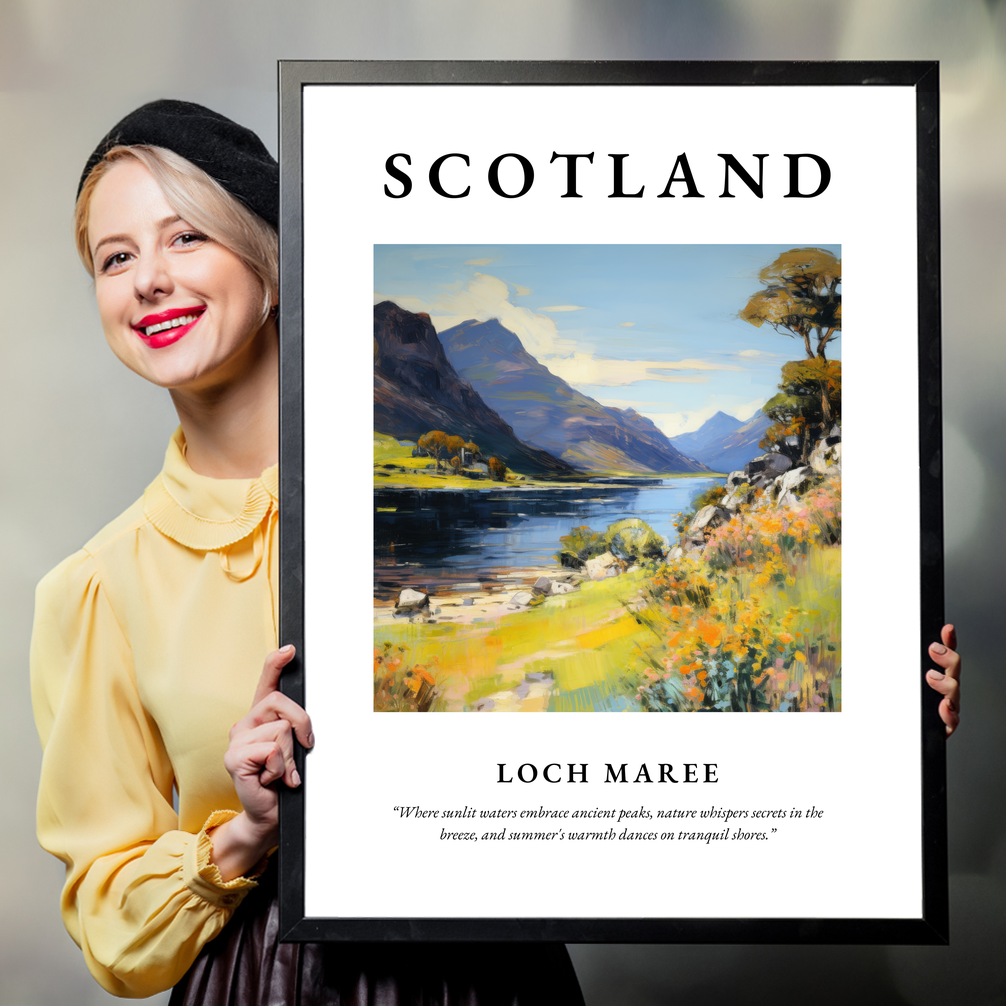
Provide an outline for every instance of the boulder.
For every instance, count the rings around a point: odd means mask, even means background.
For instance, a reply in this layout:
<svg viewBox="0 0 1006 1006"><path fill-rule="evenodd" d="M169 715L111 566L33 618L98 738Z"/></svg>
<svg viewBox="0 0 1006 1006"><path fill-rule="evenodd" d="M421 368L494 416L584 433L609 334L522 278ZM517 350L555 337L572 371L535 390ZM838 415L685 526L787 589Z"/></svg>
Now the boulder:
<svg viewBox="0 0 1006 1006"><path fill-rule="evenodd" d="M743 504L751 502L755 488L745 481L743 481L731 487L726 495L720 502L720 507L730 511L735 510ZM733 473L740 474L743 478L743 473Z"/></svg>
<svg viewBox="0 0 1006 1006"><path fill-rule="evenodd" d="M728 491L733 489L742 484L747 483L748 477L745 471L740 470L729 473L725 481L725 485Z"/></svg>
<svg viewBox="0 0 1006 1006"><path fill-rule="evenodd" d="M745 472L748 476L748 480L756 486L763 486L791 468L794 462L784 454L771 452L754 459L745 466Z"/></svg>
<svg viewBox="0 0 1006 1006"><path fill-rule="evenodd" d="M532 586L532 590L537 594L546 595L553 593L553 584L549 577L543 575L538 578Z"/></svg>
<svg viewBox="0 0 1006 1006"><path fill-rule="evenodd" d="M811 467L802 466L790 470L775 480L772 487L772 491L775 498L780 500L787 493L797 494L801 493L807 488L810 481L814 476L814 472Z"/></svg>
<svg viewBox="0 0 1006 1006"><path fill-rule="evenodd" d="M518 591L511 597L507 603L510 605L521 606L529 606L534 598L533 592L528 591Z"/></svg>
<svg viewBox="0 0 1006 1006"><path fill-rule="evenodd" d="M840 435L832 435L818 442L810 456L809 461L811 468L820 475L833 476L841 475L841 467L842 447Z"/></svg>
<svg viewBox="0 0 1006 1006"><path fill-rule="evenodd" d="M725 523L731 519L731 513L722 507L711 504L698 511L688 528L687 535L694 536L700 534L706 530L711 530Z"/></svg>
<svg viewBox="0 0 1006 1006"><path fill-rule="evenodd" d="M400 593L396 606L399 610L408 611L417 611L429 605L429 596L424 592L410 588L405 588Z"/></svg>
<svg viewBox="0 0 1006 1006"><path fill-rule="evenodd" d="M618 575L623 570L623 563L610 552L606 552L595 558L588 559L585 564L585 571L588 577L593 580L598 580Z"/></svg>
<svg viewBox="0 0 1006 1006"><path fill-rule="evenodd" d="M572 592L576 589L571 583L561 582L555 582L552 587L552 593L557 595Z"/></svg>

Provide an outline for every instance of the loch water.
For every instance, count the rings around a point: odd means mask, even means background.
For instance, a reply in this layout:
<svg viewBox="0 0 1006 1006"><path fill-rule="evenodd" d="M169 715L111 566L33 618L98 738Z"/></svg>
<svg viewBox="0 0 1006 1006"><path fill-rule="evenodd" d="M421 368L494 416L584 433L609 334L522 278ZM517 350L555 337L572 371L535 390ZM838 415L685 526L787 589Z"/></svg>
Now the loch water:
<svg viewBox="0 0 1006 1006"><path fill-rule="evenodd" d="M521 488L503 485L460 490L422 490L386 487L375 488L374 542L375 556L375 597L388 601L402 586L416 586L428 590L461 590L467 586L494 580L502 571L555 565L561 537L570 533L571 528L585 525L602 534L609 525L624 518L639 517L670 542L678 535L674 526L679 512L688 509L697 494L722 480L703 476L662 479L643 479L568 488Z"/></svg>

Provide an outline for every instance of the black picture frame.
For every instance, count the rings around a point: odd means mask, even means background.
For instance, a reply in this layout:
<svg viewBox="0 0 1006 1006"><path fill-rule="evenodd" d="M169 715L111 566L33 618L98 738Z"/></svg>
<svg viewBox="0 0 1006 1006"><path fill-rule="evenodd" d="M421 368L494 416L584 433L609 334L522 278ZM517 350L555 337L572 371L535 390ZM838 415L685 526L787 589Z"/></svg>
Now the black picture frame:
<svg viewBox="0 0 1006 1006"><path fill-rule="evenodd" d="M936 62L424 62L282 61L279 66L281 197L280 219L281 447L281 572L280 641L296 643L299 653L282 678L283 691L311 711L309 676L311 653L304 647L305 612L304 477L302 102L305 86L404 85L423 87L539 85L764 86L784 88L795 85L913 87L916 113L919 451L921 610L921 637L905 644L917 648L922 715L921 742L922 815L918 830L923 866L923 904L918 918L444 918L312 917L305 914L305 807L311 796L311 760L299 749L296 756L304 784L299 790L282 790L279 865L281 931L286 941L524 941L686 943L940 944L948 941L948 906L944 729L937 713L939 697L924 684L928 642L938 639L944 610L940 346L939 77ZM339 859L339 835L332 835L333 869L353 868Z"/></svg>

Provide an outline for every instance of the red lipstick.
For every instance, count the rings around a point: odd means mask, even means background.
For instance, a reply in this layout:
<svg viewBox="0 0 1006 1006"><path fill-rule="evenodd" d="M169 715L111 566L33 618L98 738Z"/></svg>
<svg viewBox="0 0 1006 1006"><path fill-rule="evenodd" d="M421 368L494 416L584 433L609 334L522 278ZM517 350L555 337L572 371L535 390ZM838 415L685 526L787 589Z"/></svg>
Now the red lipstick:
<svg viewBox="0 0 1006 1006"><path fill-rule="evenodd" d="M178 341L192 329L205 310L205 306L194 306L192 307L171 309L146 316L131 326L135 333L151 348L161 348ZM181 319L189 319L180 323Z"/></svg>

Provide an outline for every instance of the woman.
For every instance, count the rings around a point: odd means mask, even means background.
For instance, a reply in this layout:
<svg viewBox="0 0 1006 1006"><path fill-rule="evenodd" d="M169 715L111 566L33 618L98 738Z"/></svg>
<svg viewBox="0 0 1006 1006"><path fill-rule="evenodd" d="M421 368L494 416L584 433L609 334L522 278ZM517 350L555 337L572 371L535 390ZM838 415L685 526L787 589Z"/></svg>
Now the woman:
<svg viewBox="0 0 1006 1006"><path fill-rule="evenodd" d="M139 500L45 578L38 590L32 649L33 703L44 752L37 817L40 843L66 864L63 918L98 983L117 996L147 996L176 985L172 1003L339 1003L380 998L381 1003L583 1003L568 956L561 945L494 947L471 945L278 945L271 851L277 843L277 785L299 786L292 745L313 746L310 717L276 689L281 670L294 655L291 646L276 650L278 387L277 274L278 171L256 135L204 107L164 100L140 108L113 127L87 163L78 192L76 234L79 254L92 276L105 337L118 358L137 374L169 391L180 419L161 472Z"/></svg>

